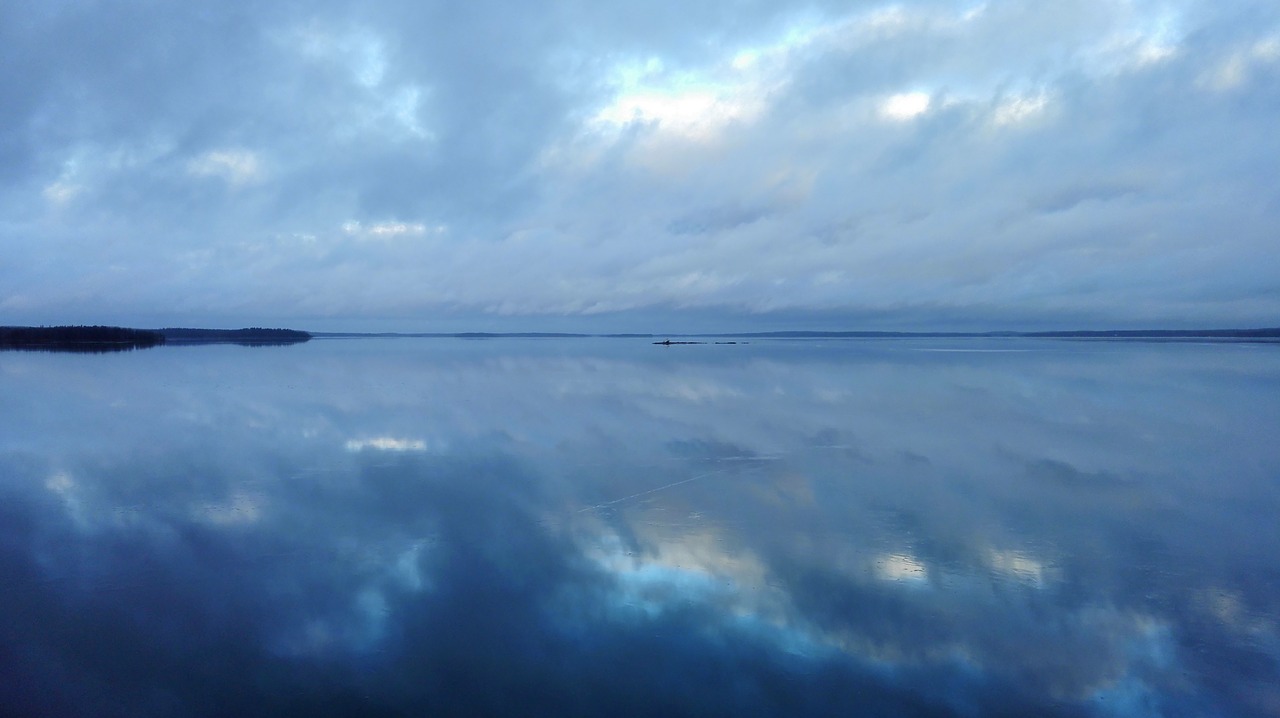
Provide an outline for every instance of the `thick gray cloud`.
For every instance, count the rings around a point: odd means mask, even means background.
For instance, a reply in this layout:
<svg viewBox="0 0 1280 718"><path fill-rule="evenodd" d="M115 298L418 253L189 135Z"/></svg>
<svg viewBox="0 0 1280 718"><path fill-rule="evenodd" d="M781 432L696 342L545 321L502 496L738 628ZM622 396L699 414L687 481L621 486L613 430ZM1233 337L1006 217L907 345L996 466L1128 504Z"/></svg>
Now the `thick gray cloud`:
<svg viewBox="0 0 1280 718"><path fill-rule="evenodd" d="M62 2L0 8L0 314L6 322L105 321L132 323L282 321L320 328L363 324L426 329L449 317L513 327L603 316L640 325L648 318L839 324L1273 324L1280 302L1274 228L1280 219L1275 121L1280 112L1280 9L1267 2L1150 1L829 3L721 2L619 6L564 1L538 6L494 0L474 3L222 3L210 9L139 2Z"/></svg>

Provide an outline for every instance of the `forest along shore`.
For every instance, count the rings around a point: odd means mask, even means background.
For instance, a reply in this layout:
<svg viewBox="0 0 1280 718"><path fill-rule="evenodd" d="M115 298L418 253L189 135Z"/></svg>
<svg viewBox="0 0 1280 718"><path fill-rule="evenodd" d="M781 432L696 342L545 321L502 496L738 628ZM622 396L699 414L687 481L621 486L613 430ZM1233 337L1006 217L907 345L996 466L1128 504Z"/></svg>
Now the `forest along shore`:
<svg viewBox="0 0 1280 718"><path fill-rule="evenodd" d="M43 351L102 352L133 350L168 344L195 344L228 343L252 346L281 345L308 341L312 337L308 332L286 329L245 328L232 330L185 328L167 328L152 330L97 325L91 326L48 326L36 327L8 326L0 327L0 349L21 349Z"/></svg>
<svg viewBox="0 0 1280 718"><path fill-rule="evenodd" d="M114 351L149 347L164 344L166 340L160 331L104 326L7 327L0 327L0 348L19 349L82 351Z"/></svg>

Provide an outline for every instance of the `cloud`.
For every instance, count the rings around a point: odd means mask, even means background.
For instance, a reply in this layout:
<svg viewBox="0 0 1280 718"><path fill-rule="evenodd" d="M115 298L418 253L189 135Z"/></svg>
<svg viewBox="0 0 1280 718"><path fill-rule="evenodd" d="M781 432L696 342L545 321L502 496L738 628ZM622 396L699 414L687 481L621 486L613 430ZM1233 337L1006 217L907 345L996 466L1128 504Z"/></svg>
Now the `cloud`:
<svg viewBox="0 0 1280 718"><path fill-rule="evenodd" d="M1044 94L1016 96L1006 99L998 105L993 114L992 121L999 126L1014 126L1030 122L1044 113L1049 104L1049 98Z"/></svg>
<svg viewBox="0 0 1280 718"><path fill-rule="evenodd" d="M930 106L931 98L927 93L919 92L910 92L891 95L880 104L880 113L888 119L898 121L910 120L927 112Z"/></svg>
<svg viewBox="0 0 1280 718"><path fill-rule="evenodd" d="M190 161L187 168L189 173L197 177L219 177L232 186L240 186L262 179L264 171L256 154L243 150L222 150L207 152Z"/></svg>
<svg viewBox="0 0 1280 718"><path fill-rule="evenodd" d="M428 228L426 224L419 222L411 223L392 221L373 222L367 226L358 221L351 221L342 224L342 230L346 235L363 240L389 240L407 237L422 237L428 234L443 234L447 229L440 225Z"/></svg>
<svg viewBox="0 0 1280 718"><path fill-rule="evenodd" d="M378 437L370 439L348 440L345 445L348 451L362 451L368 449L397 452L412 451L426 451L427 443L420 439L406 439L391 437Z"/></svg>

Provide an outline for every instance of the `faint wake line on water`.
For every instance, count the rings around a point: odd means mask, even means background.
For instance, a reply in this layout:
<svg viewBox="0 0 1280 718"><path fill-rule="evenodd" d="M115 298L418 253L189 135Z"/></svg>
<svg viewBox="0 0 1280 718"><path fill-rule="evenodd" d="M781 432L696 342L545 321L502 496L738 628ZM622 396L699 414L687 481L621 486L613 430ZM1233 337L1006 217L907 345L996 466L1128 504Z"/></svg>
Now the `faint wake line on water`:
<svg viewBox="0 0 1280 718"><path fill-rule="evenodd" d="M678 486L696 481L718 474L726 473L727 469L722 469L702 474L637 493L606 502L590 506L581 509L576 513L580 513L609 507L633 499L663 491Z"/></svg>

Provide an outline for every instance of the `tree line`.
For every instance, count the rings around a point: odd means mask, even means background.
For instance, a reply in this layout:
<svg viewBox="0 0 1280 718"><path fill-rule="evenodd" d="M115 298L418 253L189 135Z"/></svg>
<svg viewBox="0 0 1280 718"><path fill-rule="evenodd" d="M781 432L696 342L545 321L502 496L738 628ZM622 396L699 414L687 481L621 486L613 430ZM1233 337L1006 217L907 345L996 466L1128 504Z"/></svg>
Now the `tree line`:
<svg viewBox="0 0 1280 718"><path fill-rule="evenodd" d="M156 331L97 325L91 326L56 326L24 327L6 326L0 327L0 347L18 348L86 350L90 351L150 347L166 343L164 335Z"/></svg>

